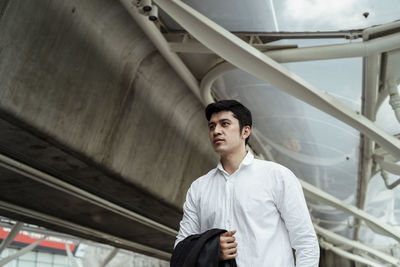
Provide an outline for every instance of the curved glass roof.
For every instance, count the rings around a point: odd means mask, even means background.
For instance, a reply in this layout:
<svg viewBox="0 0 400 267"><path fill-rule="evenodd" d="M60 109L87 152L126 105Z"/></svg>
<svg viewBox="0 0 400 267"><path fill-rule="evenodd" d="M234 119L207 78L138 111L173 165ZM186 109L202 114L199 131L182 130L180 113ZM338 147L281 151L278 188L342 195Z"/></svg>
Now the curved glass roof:
<svg viewBox="0 0 400 267"><path fill-rule="evenodd" d="M238 32L262 32L285 31L332 31L356 29L360 29L393 21L399 19L400 7L398 0L287 0L261 0L243 1L239 0L223 1L205 0L201 1L193 0L184 0L182 1L195 9L229 31ZM183 30L174 20L163 13L162 17L164 22L170 30Z"/></svg>
<svg viewBox="0 0 400 267"><path fill-rule="evenodd" d="M220 77L216 84L214 92L219 99L236 98L251 109L254 119L254 129L259 135L265 147L272 155L274 160L288 167L300 178L312 184L349 204L355 205L358 174L358 158L360 139L358 131L331 116L240 70L235 70ZM284 64L290 70L313 84L335 96L356 110L361 110L361 59L346 59ZM325 206L313 203L312 208L316 216L327 224L329 230L352 219L348 215ZM340 228L348 237L352 237L351 224L350 227ZM360 77L355 80L351 77Z"/></svg>
<svg viewBox="0 0 400 267"><path fill-rule="evenodd" d="M281 1L274 1L275 12L277 15L278 26L280 31L331 31L355 29L359 29L390 22L399 19L400 7L398 0L388 0L384 1L376 0L285 0Z"/></svg>

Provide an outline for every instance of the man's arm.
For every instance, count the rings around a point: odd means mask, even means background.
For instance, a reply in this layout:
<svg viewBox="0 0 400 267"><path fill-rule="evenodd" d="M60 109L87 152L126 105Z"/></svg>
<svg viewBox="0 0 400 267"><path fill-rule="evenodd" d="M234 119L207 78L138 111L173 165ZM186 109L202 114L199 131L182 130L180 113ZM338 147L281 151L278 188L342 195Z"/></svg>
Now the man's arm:
<svg viewBox="0 0 400 267"><path fill-rule="evenodd" d="M278 178L279 190L277 193L277 207L280 212L288 231L291 245L295 250L297 267L317 267L319 262L319 254L320 252L317 238L309 213L301 186L296 176L289 170L285 168Z"/></svg>
<svg viewBox="0 0 400 267"><path fill-rule="evenodd" d="M183 206L183 215L182 219L180 223L180 227L174 247L181 241L187 237L191 235L200 233L200 224L198 211L197 206L196 195L193 188L193 183L188 191L186 196L186 200Z"/></svg>

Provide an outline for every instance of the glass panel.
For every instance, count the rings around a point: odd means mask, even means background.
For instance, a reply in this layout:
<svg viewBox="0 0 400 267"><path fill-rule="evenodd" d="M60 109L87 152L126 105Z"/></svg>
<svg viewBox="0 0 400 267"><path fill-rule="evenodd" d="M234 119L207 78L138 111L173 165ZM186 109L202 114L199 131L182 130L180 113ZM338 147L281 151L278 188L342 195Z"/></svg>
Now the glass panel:
<svg viewBox="0 0 400 267"><path fill-rule="evenodd" d="M35 266L35 261L31 261L19 260L18 263L18 267L30 267ZM52 266L47 266L43 265L43 267L50 267Z"/></svg>
<svg viewBox="0 0 400 267"><path fill-rule="evenodd" d="M382 104L378 111L376 120L376 124L389 133L394 134L392 135L399 134L400 134L400 124L396 118L395 114L392 108L389 104L389 98L388 96Z"/></svg>
<svg viewBox="0 0 400 267"><path fill-rule="evenodd" d="M200 1L194 0L184 0L184 2L202 14L206 16L221 26L230 31L250 31L255 32L276 31L276 26L275 15L270 1L261 0L243 1L238 0L232 1L226 1L204 0ZM170 17L166 13L161 11L159 16L169 29L176 30L182 29L183 28L179 25Z"/></svg>
<svg viewBox="0 0 400 267"><path fill-rule="evenodd" d="M38 253L38 262L45 263L52 263L53 261L53 254L45 253Z"/></svg>
<svg viewBox="0 0 400 267"><path fill-rule="evenodd" d="M224 1L202 0L204 1L188 0L184 0L185 3L209 18L229 31L260 32L283 31L333 31L355 29L359 29L394 21L400 19L400 6L398 0L387 0L385 1L375 0L285 0L276 1L271 0L263 1L259 0L245 1L238 0ZM163 12L160 12L160 17L169 29L174 30L180 30L183 28Z"/></svg>
<svg viewBox="0 0 400 267"><path fill-rule="evenodd" d="M54 263L61 264L66 264L68 263L67 256L61 255L54 255Z"/></svg>
<svg viewBox="0 0 400 267"><path fill-rule="evenodd" d="M368 213L393 226L398 230L400 230L400 186L398 186L392 190L387 189L380 173L377 173L371 180L369 184L365 206ZM361 231L361 240L366 243L376 246L387 247L395 246L398 242L392 238L377 234L373 232L367 227L363 227ZM389 174L389 183L392 183L398 179L396 175Z"/></svg>
<svg viewBox="0 0 400 267"><path fill-rule="evenodd" d="M3 266L6 267L17 267L17 260L14 260L10 262Z"/></svg>
<svg viewBox="0 0 400 267"><path fill-rule="evenodd" d="M306 181L349 204L355 204L358 174L359 132L329 115L240 70L235 70L224 75L216 81L214 86L216 95L221 99L232 98L237 99L250 108L253 115L253 130L258 136L265 149L269 148L269 154L278 162L289 168L300 178ZM361 76L362 62L360 58L354 59L329 60L314 62L293 63L284 65L290 70L318 88L331 94L354 110L361 111ZM309 201L313 216L320 219L321 225L351 238L353 234L353 217L335 209L315 202Z"/></svg>
<svg viewBox="0 0 400 267"><path fill-rule="evenodd" d="M33 251L29 252L19 257L22 260L26 260L35 261L36 259L36 252L31 252Z"/></svg>

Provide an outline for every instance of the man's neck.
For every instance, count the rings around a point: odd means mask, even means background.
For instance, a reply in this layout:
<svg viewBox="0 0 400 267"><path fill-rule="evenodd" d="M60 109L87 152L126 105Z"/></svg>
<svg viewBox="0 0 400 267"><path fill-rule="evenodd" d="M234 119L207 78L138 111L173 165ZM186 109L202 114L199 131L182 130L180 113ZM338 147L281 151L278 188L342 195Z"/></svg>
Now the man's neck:
<svg viewBox="0 0 400 267"><path fill-rule="evenodd" d="M236 171L239 167L240 164L246 156L247 152L244 146L238 151L233 152L235 153L230 153L225 155L221 155L221 163L225 171L230 175Z"/></svg>

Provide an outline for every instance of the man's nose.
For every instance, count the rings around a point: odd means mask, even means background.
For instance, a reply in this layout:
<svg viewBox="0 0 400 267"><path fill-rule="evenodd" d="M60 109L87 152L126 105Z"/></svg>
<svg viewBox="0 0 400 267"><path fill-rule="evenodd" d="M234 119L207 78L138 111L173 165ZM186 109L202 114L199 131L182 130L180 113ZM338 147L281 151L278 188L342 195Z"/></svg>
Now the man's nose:
<svg viewBox="0 0 400 267"><path fill-rule="evenodd" d="M213 134L214 136L222 134L221 133L221 127L217 125L216 125L214 129Z"/></svg>

